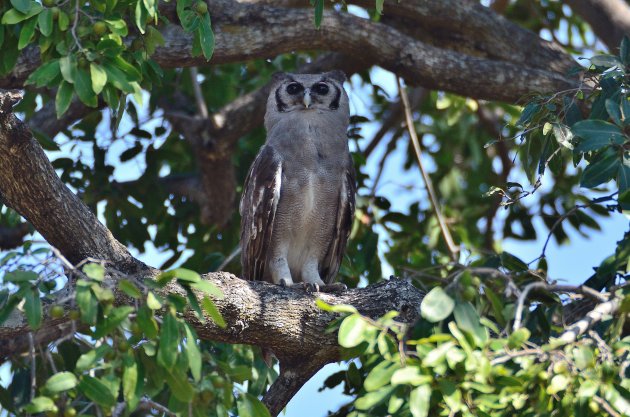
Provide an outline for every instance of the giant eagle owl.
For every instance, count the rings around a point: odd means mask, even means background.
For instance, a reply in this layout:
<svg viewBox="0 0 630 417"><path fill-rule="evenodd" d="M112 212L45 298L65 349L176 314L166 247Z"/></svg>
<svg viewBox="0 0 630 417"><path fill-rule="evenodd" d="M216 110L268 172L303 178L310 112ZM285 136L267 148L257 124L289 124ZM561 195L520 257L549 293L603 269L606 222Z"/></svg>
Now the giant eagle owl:
<svg viewBox="0 0 630 417"><path fill-rule="evenodd" d="M309 291L319 291L322 286L333 283L339 270L351 229L354 214L356 186L355 173L346 135L349 119L349 101L343 86L346 77L340 70L319 74L275 74L268 100L265 118L267 138L251 167L247 176L240 205L241 220L241 258L244 278L252 280L262 280L285 286L302 285Z"/></svg>

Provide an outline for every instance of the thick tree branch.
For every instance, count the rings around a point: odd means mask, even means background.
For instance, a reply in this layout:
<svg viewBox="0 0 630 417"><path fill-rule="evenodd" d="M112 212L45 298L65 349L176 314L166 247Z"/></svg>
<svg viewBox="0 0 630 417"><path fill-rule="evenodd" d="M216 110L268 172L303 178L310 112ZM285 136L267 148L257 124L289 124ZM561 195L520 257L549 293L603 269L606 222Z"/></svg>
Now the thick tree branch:
<svg viewBox="0 0 630 417"><path fill-rule="evenodd" d="M113 238L109 230L103 226L82 202L59 179L38 142L34 140L26 125L12 113L12 107L21 97L21 93L0 90L0 165L3 169L0 175L0 192L6 205L14 209L29 221L47 240L50 244L60 249L68 259L76 263L86 258L95 256L115 262L125 271L135 271L146 267L130 255L126 248Z"/></svg>
<svg viewBox="0 0 630 417"><path fill-rule="evenodd" d="M258 345L272 350L281 362L283 373L265 400L275 414L281 410L304 382L325 364L340 360L340 353L336 334L325 331L335 315L321 311L315 304L315 295L293 288L283 288L260 281L245 281L228 273L218 272L203 276L221 289L225 298L214 302L228 325L224 330L208 319L202 324L191 310L183 314L185 319L194 326L200 338L231 343L244 343ZM0 190L6 202L29 220L38 231L65 256L75 264L88 257L107 261L109 277L106 283L114 286L120 276L133 279L152 279L157 271L134 259L77 197L68 190L59 179L39 145L22 122L11 113L11 106L20 98L20 94L0 90L0 163L4 169L0 173ZM349 290L337 295L321 293L317 295L330 304L352 304L363 314L375 318L391 310L399 311L401 322L412 323L418 319L422 293L409 282L402 280L383 281L368 288ZM74 325L68 318L53 320L47 317L38 331L33 332L27 327L25 318L18 314L10 318L0 329L0 359L28 350L31 343L47 344L75 331ZM185 290L173 282L161 291L186 296ZM116 303L124 304L130 301L121 292L115 292Z"/></svg>
<svg viewBox="0 0 630 417"><path fill-rule="evenodd" d="M630 7L626 1L620 0L567 0L567 2L573 10L585 20L587 21L595 33L606 45L611 52L615 52L619 46L624 34L630 34Z"/></svg>
<svg viewBox="0 0 630 417"><path fill-rule="evenodd" d="M440 89L475 98L493 99L514 102L531 93L563 90L575 86L576 82L562 75L569 65L568 56L553 49L536 47L530 50L532 34L525 38L530 42L519 45L524 51L521 57L509 62L501 58L482 58L436 47L406 35L388 25L369 21L343 12L326 11L320 29L314 28L311 9L289 9L257 5L246 5L227 0L217 0L210 3L216 42L211 64L229 63L269 57L296 50L330 50L354 56L359 52L364 59L394 72L403 77L410 83L433 89ZM191 51L192 37L178 26L170 25L161 30L167 44L157 50L153 57L162 67L202 66L207 64L203 57L193 57ZM452 15L459 16L457 23L460 27L476 26L475 19L479 17L498 24L503 18L493 13L493 20L480 14L459 14L459 7L471 2L457 1L458 7L444 11L438 16L435 9L422 9L427 3L437 8L440 2L413 2L413 11L427 19L452 21ZM6 85L19 86L18 82L34 69L36 64L26 62L8 79L0 80L0 87ZM489 37L504 35L511 43L518 34L511 33L515 26L505 20L503 26L497 26ZM537 55L539 50L549 51L550 57L543 58ZM528 63L538 57L539 64L532 66ZM475 35L481 30L472 30ZM169 3L165 7L175 7Z"/></svg>

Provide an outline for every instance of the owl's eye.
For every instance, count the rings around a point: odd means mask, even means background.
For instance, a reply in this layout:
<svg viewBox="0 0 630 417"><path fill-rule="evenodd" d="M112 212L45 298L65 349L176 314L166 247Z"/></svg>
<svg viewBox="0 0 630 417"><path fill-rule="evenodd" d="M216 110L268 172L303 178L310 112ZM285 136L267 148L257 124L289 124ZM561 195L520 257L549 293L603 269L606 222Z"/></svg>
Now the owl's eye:
<svg viewBox="0 0 630 417"><path fill-rule="evenodd" d="M312 88L315 93L319 95L326 95L329 91L329 86L324 83L317 83Z"/></svg>
<svg viewBox="0 0 630 417"><path fill-rule="evenodd" d="M289 84L286 89L287 93L290 95L295 95L303 91L305 89L304 88L301 84L297 83L294 82L294 83Z"/></svg>

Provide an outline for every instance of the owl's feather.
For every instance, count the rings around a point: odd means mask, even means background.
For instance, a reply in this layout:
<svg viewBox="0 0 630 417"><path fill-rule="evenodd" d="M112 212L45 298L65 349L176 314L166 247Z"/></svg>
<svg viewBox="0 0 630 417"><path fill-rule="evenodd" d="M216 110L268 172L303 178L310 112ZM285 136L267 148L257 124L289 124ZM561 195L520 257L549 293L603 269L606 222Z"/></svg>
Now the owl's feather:
<svg viewBox="0 0 630 417"><path fill-rule="evenodd" d="M271 146L264 146L257 156L249 171L245 182L245 186L240 204L240 213L242 217L241 237L242 253L243 274L245 279L258 280L265 276L265 267L272 236L275 216L280 196L282 166L280 157Z"/></svg>

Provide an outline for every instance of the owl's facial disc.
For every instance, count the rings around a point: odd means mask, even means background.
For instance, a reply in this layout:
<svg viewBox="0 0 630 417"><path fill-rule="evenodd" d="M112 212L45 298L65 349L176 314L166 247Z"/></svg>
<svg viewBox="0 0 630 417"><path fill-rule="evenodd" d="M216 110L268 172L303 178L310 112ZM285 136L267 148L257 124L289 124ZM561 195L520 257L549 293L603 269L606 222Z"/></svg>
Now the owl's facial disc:
<svg viewBox="0 0 630 417"><path fill-rule="evenodd" d="M317 112L326 111L333 111L337 110L341 96L341 88L334 79L320 76L303 75L301 79L290 77L283 83L279 85L275 93L275 104L279 112L306 111L310 111L317 110Z"/></svg>

